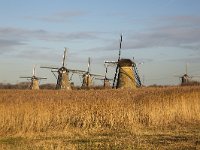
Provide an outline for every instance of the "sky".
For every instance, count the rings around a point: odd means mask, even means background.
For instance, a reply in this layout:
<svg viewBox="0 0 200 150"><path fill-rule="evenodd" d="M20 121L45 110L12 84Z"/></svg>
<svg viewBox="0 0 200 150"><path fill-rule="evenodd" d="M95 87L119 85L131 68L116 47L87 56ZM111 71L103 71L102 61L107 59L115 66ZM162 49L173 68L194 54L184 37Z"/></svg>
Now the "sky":
<svg viewBox="0 0 200 150"><path fill-rule="evenodd" d="M105 74L104 60L109 60L116 61L118 58L118 54L120 35L123 34L122 49L122 58L134 59L136 63L141 80L144 85L150 85L154 84L161 85L175 85L180 84L179 78L174 76L180 76L184 74L186 63L188 67L188 74L192 76L200 75L200 0L100 0L40 0L29 1L25 0L0 0L0 83L14 83L25 82L18 77L23 76L31 76L33 66L36 65L36 75L40 77L45 77L49 78L41 83L56 83L56 80L50 70L39 68L45 66L61 67L64 47L67 47L67 57L66 64L68 69L87 70L87 65L88 57L91 57L91 72L95 74ZM113 78L115 67L110 65L108 72L109 78ZM77 74L72 78L76 85L80 84L80 78ZM192 79L200 81L197 76ZM99 80L95 83L101 84Z"/></svg>

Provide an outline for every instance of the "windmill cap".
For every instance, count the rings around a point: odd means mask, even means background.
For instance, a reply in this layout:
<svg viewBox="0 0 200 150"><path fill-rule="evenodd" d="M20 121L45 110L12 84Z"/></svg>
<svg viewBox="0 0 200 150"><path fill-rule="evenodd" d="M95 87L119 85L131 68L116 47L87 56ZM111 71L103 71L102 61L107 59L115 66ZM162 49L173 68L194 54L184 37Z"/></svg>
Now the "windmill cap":
<svg viewBox="0 0 200 150"><path fill-rule="evenodd" d="M118 65L121 67L125 67L126 66L131 67L133 63L130 59L121 59L120 61L119 59Z"/></svg>

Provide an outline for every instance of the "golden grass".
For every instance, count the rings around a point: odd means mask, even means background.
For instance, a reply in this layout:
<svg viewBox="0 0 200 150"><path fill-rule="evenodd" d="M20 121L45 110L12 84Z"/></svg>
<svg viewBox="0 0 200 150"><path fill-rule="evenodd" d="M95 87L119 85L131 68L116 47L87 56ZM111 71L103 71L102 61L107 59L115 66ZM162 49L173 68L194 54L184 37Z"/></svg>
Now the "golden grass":
<svg viewBox="0 0 200 150"><path fill-rule="evenodd" d="M169 129L174 129L197 126L200 122L200 87L170 87L166 88L147 88L135 90L90 90L68 91L46 90L35 91L27 90L0 90L0 136L19 134L23 135L29 133L33 134L42 133L52 133L56 134L61 133L76 134L76 131L82 131L80 133L90 130L111 130L126 131L137 134L138 130L142 128Z"/></svg>
<svg viewBox="0 0 200 150"><path fill-rule="evenodd" d="M53 90L39 90L35 91L29 90L0 90L0 149L80 149L196 149L200 148L200 86L174 87L144 88L133 90L115 90L111 89L105 90L75 90L71 91Z"/></svg>

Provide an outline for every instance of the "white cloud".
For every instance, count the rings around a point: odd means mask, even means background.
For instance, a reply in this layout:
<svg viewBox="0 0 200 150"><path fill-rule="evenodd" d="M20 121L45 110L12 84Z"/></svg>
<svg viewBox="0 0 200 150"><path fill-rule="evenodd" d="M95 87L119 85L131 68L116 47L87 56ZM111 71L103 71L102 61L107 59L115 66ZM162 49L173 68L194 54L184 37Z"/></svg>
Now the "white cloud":
<svg viewBox="0 0 200 150"><path fill-rule="evenodd" d="M32 39L48 41L57 41L72 40L89 39L95 39L99 37L97 35L101 33L99 32L73 32L69 33L63 32L62 33L56 32L52 32L45 30L41 29L35 30L31 30L18 28L14 28L8 27L4 28L0 27L0 35L6 39L11 39L24 40L28 40Z"/></svg>
<svg viewBox="0 0 200 150"><path fill-rule="evenodd" d="M5 52L10 52L13 48L13 47L21 45L25 45L25 44L17 40L12 40L0 39L0 54L7 53Z"/></svg>
<svg viewBox="0 0 200 150"><path fill-rule="evenodd" d="M95 32L75 32L67 33L51 32L43 29L33 30L19 28L5 27L7 28L1 27L0 28L0 33L1 37L0 42L0 53L6 52L7 48L8 49L20 48L17 46L24 45L32 45L33 41L43 41L48 43L49 42L62 42L67 41L82 40L84 41L90 39L88 40L93 40L99 38L98 35L101 33Z"/></svg>

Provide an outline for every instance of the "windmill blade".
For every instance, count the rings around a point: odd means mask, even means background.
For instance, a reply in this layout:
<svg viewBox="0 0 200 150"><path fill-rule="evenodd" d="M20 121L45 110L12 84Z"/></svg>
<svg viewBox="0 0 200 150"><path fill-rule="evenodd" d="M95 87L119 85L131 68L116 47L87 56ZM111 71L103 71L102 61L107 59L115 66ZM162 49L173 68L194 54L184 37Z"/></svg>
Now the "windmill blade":
<svg viewBox="0 0 200 150"><path fill-rule="evenodd" d="M188 74L188 63L186 63L186 69L185 67L186 71L186 74Z"/></svg>
<svg viewBox="0 0 200 150"><path fill-rule="evenodd" d="M118 65L117 65L114 78L113 81L113 86L112 86L114 89L115 85L116 80L119 67Z"/></svg>
<svg viewBox="0 0 200 150"><path fill-rule="evenodd" d="M110 67L112 65L113 66L117 65L118 62L116 61L104 61L104 63L109 65Z"/></svg>
<svg viewBox="0 0 200 150"><path fill-rule="evenodd" d="M64 68L65 64L66 54L67 48L65 48L63 56L63 60L62 65Z"/></svg>
<svg viewBox="0 0 200 150"><path fill-rule="evenodd" d="M105 77L103 75L95 74L90 74L91 76L98 77Z"/></svg>
<svg viewBox="0 0 200 150"><path fill-rule="evenodd" d="M104 61L104 63L111 64L117 64L119 62L115 61Z"/></svg>
<svg viewBox="0 0 200 150"><path fill-rule="evenodd" d="M95 79L100 80L106 80L113 81L113 79L105 78L101 78L95 77Z"/></svg>
<svg viewBox="0 0 200 150"><path fill-rule="evenodd" d="M42 79L48 79L45 77L37 77L37 79L41 80Z"/></svg>
<svg viewBox="0 0 200 150"><path fill-rule="evenodd" d="M90 56L88 59L88 71L87 71L89 74L90 70Z"/></svg>
<svg viewBox="0 0 200 150"><path fill-rule="evenodd" d="M51 72L58 72L58 70L51 70Z"/></svg>
<svg viewBox="0 0 200 150"><path fill-rule="evenodd" d="M105 65L105 70L106 68L105 72L105 76L104 74L105 80L107 78L108 66L109 65Z"/></svg>
<svg viewBox="0 0 200 150"><path fill-rule="evenodd" d="M141 87L142 86L142 82L141 82L138 70L136 65L135 62L133 68L134 66L134 72L137 85L137 86Z"/></svg>
<svg viewBox="0 0 200 150"><path fill-rule="evenodd" d="M107 78L108 68L108 64L104 63L105 68L105 72L104 79L107 80L111 80Z"/></svg>
<svg viewBox="0 0 200 150"><path fill-rule="evenodd" d="M58 71L55 71L51 70L51 71L56 79L57 80L58 79L55 73L56 72Z"/></svg>
<svg viewBox="0 0 200 150"><path fill-rule="evenodd" d="M60 69L57 67L48 67L42 66L39 68L43 68L52 69Z"/></svg>
<svg viewBox="0 0 200 150"><path fill-rule="evenodd" d="M119 53L117 65L114 78L113 83L113 88L114 88L117 76L119 67L119 64L118 64L121 58L121 54L122 42L122 33L120 37L120 42Z"/></svg>
<svg viewBox="0 0 200 150"><path fill-rule="evenodd" d="M88 72L86 71L80 70L76 70L68 69L68 71L73 73L84 74Z"/></svg>
<svg viewBox="0 0 200 150"><path fill-rule="evenodd" d="M35 70L36 66L37 65L34 65L33 70L33 76L35 76L36 72Z"/></svg>
<svg viewBox="0 0 200 150"><path fill-rule="evenodd" d="M120 44L119 51L118 62L121 58L121 54L122 42L122 33L120 39Z"/></svg>
<svg viewBox="0 0 200 150"><path fill-rule="evenodd" d="M29 77L23 76L19 78L24 78L31 79L33 77Z"/></svg>
<svg viewBox="0 0 200 150"><path fill-rule="evenodd" d="M107 65L107 68L109 66L113 67L117 65L119 63L116 61L104 61L104 65Z"/></svg>

